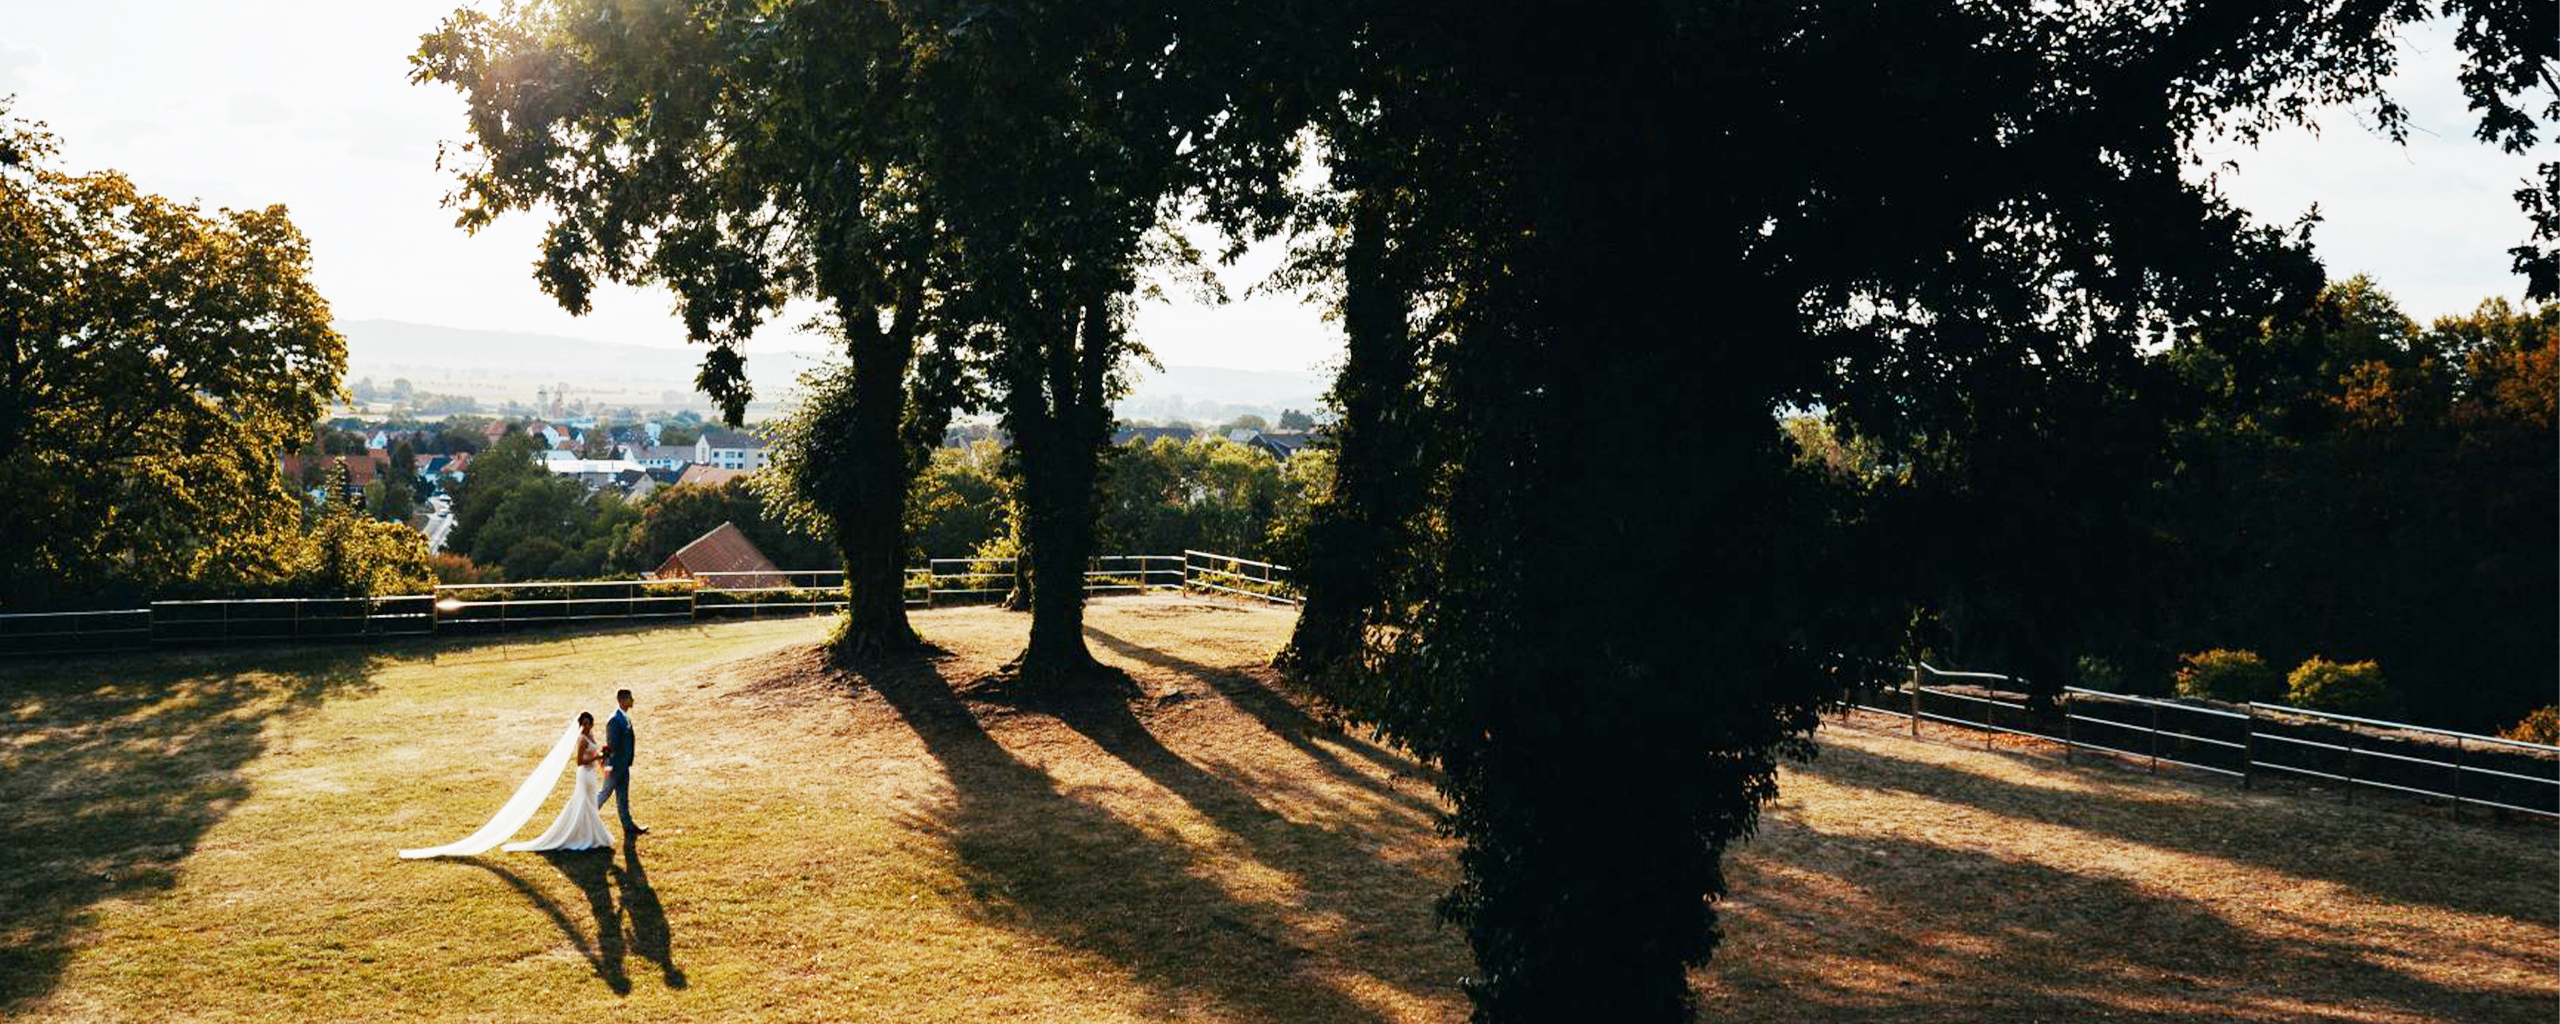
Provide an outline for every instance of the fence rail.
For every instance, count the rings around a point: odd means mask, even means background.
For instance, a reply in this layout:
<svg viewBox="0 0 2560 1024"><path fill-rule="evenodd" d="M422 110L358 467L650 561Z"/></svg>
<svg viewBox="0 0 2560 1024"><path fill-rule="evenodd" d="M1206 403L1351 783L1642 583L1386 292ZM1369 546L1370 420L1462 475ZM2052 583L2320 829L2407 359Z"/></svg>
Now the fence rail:
<svg viewBox="0 0 2560 1024"><path fill-rule="evenodd" d="M456 631L482 632L565 624L615 621L716 620L822 614L846 607L842 570L748 570L699 573L683 578L438 584L425 594L346 598L276 598L155 601L143 608L0 614L0 654L55 655L141 650L157 645L344 639ZM1082 577L1086 593L1221 593L1290 606L1298 602L1287 566L1212 552L1186 551L1180 554L1112 554L1092 556ZM1013 557L932 559L906 570L903 598L908 607L989 600L1017 586L1020 564Z"/></svg>
<svg viewBox="0 0 2560 1024"><path fill-rule="evenodd" d="M2266 703L2252 703L2234 709L2066 686L2047 707L1988 694L2016 694L2021 681L1997 673L1949 672L1923 663L1912 666L1910 681L1893 689L1855 694L1849 705L1905 719L1915 738L1924 720L1981 731L1987 747L1995 733L2023 736L2060 744L2066 759L2083 750L2147 763L2155 773L2163 763L2231 778L2251 787L2258 779L2288 776L2342 783L2347 800L2362 788L2447 800L2458 817L2466 806L2486 807L2560 820L2560 747ZM1970 692L1930 683L1945 680L1985 691Z"/></svg>
<svg viewBox="0 0 2560 1024"><path fill-rule="evenodd" d="M1288 566L1208 552L1187 549L1181 554L1184 591L1198 589L1294 606L1302 603L1293 580L1283 577L1293 571Z"/></svg>

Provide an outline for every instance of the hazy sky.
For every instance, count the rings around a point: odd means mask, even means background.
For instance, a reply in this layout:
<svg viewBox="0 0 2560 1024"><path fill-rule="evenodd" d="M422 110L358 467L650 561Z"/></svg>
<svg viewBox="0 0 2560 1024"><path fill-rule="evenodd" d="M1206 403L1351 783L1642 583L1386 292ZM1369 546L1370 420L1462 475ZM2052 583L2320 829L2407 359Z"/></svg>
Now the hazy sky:
<svg viewBox="0 0 2560 1024"><path fill-rule="evenodd" d="M16 115L50 123L72 169L121 168L145 190L232 208L284 202L313 243L316 282L341 319L389 319L676 346L683 336L662 294L617 288L600 292L588 317L568 317L530 280L539 222L515 217L475 237L462 234L439 203L448 180L433 168L438 139L461 134L461 99L446 89L408 85L406 56L453 0L295 0L249 4L119 0L16 0L0 33L0 94L16 93ZM2523 239L2525 224L2508 197L2533 164L2477 143L2453 79L2457 54L2442 24L2411 37L2398 91L2416 126L2405 149L2375 136L2352 111L2330 111L2323 134L2290 133L2255 151L2235 147L2204 154L2243 165L2224 185L2236 201L2270 221L2287 222L2316 201L2327 218L2315 237L2333 276L2370 272L2419 319L2468 309L2486 295L2521 293L2503 250ZM1269 370L1309 370L1339 355L1338 332L1310 307L1286 297L1241 298L1277 254L1268 248L1222 274L1237 302L1210 309L1184 299L1143 309L1137 331L1166 363ZM806 346L759 336L757 345Z"/></svg>

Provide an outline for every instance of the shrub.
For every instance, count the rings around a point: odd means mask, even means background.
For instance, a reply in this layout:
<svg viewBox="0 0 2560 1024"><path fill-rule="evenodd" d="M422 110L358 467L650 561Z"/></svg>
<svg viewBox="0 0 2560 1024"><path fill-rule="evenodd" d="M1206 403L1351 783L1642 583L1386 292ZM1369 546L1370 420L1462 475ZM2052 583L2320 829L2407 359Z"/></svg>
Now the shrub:
<svg viewBox="0 0 2560 1024"><path fill-rule="evenodd" d="M2288 701L2296 707L2366 717L2385 717L2394 711L2396 703L2377 662L2336 663L2315 655L2305 661L2288 676Z"/></svg>
<svg viewBox="0 0 2560 1024"><path fill-rule="evenodd" d="M479 566L466 556L449 552L441 552L430 556L429 565L438 584L469 584L498 582L500 575L494 568Z"/></svg>
<svg viewBox="0 0 2560 1024"><path fill-rule="evenodd" d="M2560 706L2546 706L2532 712L2516 724L2500 734L2504 738L2548 745L2560 745Z"/></svg>
<svg viewBox="0 0 2560 1024"><path fill-rule="evenodd" d="M2253 651L2213 649L2197 653L2182 655L2176 677L2177 696L2233 702L2272 701L2285 695L2284 680Z"/></svg>

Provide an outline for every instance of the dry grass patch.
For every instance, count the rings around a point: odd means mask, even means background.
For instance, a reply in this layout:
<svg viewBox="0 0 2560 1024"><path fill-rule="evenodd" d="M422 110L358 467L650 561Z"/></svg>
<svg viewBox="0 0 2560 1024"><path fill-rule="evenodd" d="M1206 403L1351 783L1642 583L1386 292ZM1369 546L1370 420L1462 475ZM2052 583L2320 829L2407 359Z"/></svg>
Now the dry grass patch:
<svg viewBox="0 0 2560 1024"><path fill-rule="evenodd" d="M1763 834L1736 859L1728 945L1699 981L1709 1007L1730 1019L1764 1021L2343 1021L2548 1022L2560 1013L2560 928L2554 928L2560 868L2548 826L2454 823L2393 808L2351 807L2304 793L2250 793L2224 783L2169 780L2131 771L1905 738L1882 716L1861 716L1861 725L1825 728L1819 761L1788 772Z"/></svg>
<svg viewBox="0 0 2560 1024"><path fill-rule="evenodd" d="M1030 713L955 693L1019 649L1027 619L992 609L933 609L916 621L948 653L860 676L830 670L814 652L824 622L752 622L494 643L400 644L376 652L271 650L0 666L0 1014L32 1021L261 1020L513 1021L568 1012L678 1021L894 1020L1451 1022L1464 1019L1464 946L1429 910L1453 874L1429 785L1404 757L1317 726L1260 666L1286 634L1289 612L1134 597L1096 603L1089 620L1095 653L1132 674L1139 697ZM1738 855L1726 950L1696 981L1713 1019L1760 1021L2043 1020L2550 1020L2555 1010L2552 835L2086 768L1849 728L1825 730L1823 760L1789 774L1763 837ZM642 737L634 809L657 830L633 851L400 863L394 849L449 840L482 822L574 711L634 688Z"/></svg>

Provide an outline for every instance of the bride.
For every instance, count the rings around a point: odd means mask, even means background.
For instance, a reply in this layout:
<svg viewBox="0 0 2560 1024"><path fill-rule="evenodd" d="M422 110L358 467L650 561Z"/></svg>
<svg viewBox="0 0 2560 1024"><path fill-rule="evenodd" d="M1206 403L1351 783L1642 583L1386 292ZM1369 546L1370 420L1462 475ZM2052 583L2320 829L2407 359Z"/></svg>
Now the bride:
<svg viewBox="0 0 2560 1024"><path fill-rule="evenodd" d="M477 855L497 846L529 821L555 785L563 768L574 754L578 766L573 791L550 828L531 841L504 844L503 850L517 852L611 848L613 839L597 808L598 770L605 756L593 736L593 715L582 711L538 766L495 817L471 837L444 846L399 851L403 859Z"/></svg>

